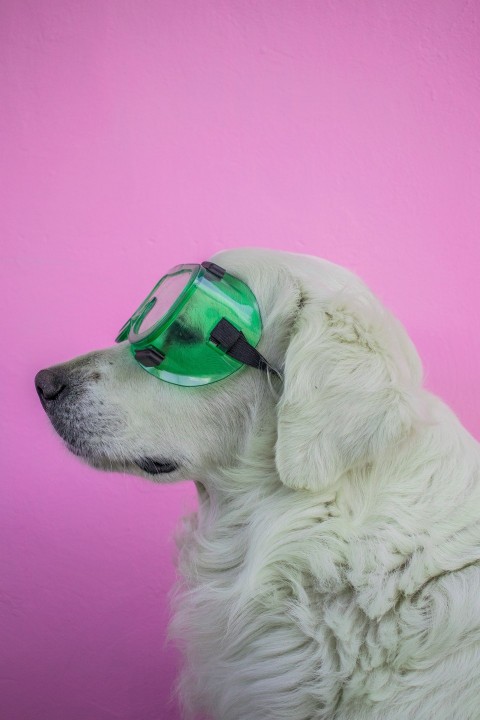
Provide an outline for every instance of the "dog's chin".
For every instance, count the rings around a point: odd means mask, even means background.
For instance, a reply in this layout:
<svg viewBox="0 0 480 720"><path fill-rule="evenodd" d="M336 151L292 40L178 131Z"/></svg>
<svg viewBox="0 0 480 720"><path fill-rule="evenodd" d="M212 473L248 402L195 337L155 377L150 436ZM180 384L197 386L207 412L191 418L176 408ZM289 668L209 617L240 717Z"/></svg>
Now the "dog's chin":
<svg viewBox="0 0 480 720"><path fill-rule="evenodd" d="M110 452L108 445L104 446L97 436L93 445L91 441L92 431L83 432L77 427L73 430L71 422L67 423L62 416L47 410L49 418L55 430L69 451L87 464L96 469L104 471L138 475L142 474L155 477L156 480L175 472L179 467L179 463L172 458L159 455L133 455L129 457L118 457L118 453Z"/></svg>
<svg viewBox="0 0 480 720"><path fill-rule="evenodd" d="M64 440L67 449L77 457L96 469L104 471L137 474L140 469L144 473L151 476L168 475L178 469L179 465L173 459L144 456L130 460L118 460L97 454L93 455L83 449L81 450L77 447L69 442Z"/></svg>

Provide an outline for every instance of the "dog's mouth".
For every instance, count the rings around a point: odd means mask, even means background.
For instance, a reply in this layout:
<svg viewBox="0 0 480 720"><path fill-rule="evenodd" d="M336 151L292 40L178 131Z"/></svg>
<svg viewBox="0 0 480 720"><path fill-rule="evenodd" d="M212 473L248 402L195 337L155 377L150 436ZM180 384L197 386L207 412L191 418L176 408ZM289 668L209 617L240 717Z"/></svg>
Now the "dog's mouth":
<svg viewBox="0 0 480 720"><path fill-rule="evenodd" d="M79 449L69 443L65 443L68 450L94 467L100 470L118 472L133 472L139 468L144 472L150 475L163 475L171 473L178 469L179 464L172 460L164 458L141 457L130 461L126 460L123 461L110 459L106 456L103 458L97 455L93 456L88 452Z"/></svg>
<svg viewBox="0 0 480 720"><path fill-rule="evenodd" d="M55 400L45 401L44 393L39 391L38 393L43 406L54 428L63 441L69 451L95 468L106 471L121 472L135 472L139 469L150 476L166 475L173 472L179 468L179 463L168 457L148 456L118 457L117 453L109 452L95 432L97 424L104 431L105 417L99 412L92 414L86 412L84 404L80 403L74 411L70 405L64 402L60 408L54 406ZM116 429L121 429L121 419L112 416L108 418L109 432L113 437Z"/></svg>
<svg viewBox="0 0 480 720"><path fill-rule="evenodd" d="M144 457L134 461L136 465L145 472L149 474L163 474L170 473L177 469L179 465L175 462L167 459L156 459L148 457Z"/></svg>
<svg viewBox="0 0 480 720"><path fill-rule="evenodd" d="M156 476L167 475L174 472L180 467L179 463L169 457L159 456L150 456L134 453L124 456L119 447L121 443L115 440L117 432L121 434L124 422L119 414L113 410L109 413L105 413L101 403L97 405L89 403L89 397L85 390L85 384L78 380L74 383L66 371L62 374L47 369L37 374L35 381L38 394L43 407L54 428L63 441L68 450L94 468L106 471L129 473L137 473L139 469L149 475Z"/></svg>

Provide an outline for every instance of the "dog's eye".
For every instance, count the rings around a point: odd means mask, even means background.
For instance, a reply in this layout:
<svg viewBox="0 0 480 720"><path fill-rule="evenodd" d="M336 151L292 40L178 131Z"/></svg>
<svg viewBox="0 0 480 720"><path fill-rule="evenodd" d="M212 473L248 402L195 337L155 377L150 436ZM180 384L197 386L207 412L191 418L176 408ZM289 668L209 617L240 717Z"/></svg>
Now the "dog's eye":
<svg viewBox="0 0 480 720"><path fill-rule="evenodd" d="M203 341L203 337L201 333L193 328L185 325L177 321L172 324L168 331L168 342L180 342L184 344L195 344Z"/></svg>

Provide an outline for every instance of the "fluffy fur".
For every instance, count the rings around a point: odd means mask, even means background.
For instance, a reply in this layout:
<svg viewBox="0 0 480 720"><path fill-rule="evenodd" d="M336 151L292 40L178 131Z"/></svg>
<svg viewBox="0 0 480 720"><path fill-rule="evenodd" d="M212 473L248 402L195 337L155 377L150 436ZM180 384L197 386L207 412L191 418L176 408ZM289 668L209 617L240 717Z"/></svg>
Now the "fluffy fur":
<svg viewBox="0 0 480 720"><path fill-rule="evenodd" d="M64 400L46 410L70 449L96 466L143 474L133 462L141 456L174 458L179 468L159 480L194 479L198 489L199 511L185 520L179 538L179 583L175 593L171 634L182 645L186 661L178 688L186 718L204 714L213 720L474 720L480 719L480 448L446 405L422 388L420 361L405 331L364 284L347 270L313 257L249 249L223 252L213 259L245 280L257 295L265 324L259 350L283 371L284 381L247 368L216 384L196 389L172 387L145 374L128 354L126 344L59 366L69 379Z"/></svg>

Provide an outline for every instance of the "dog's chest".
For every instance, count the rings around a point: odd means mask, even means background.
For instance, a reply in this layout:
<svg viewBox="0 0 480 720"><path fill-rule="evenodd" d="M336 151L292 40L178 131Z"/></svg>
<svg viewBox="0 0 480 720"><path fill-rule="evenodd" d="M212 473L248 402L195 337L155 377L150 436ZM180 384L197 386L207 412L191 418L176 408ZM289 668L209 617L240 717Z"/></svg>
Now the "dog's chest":
<svg viewBox="0 0 480 720"><path fill-rule="evenodd" d="M258 718L258 708L274 704L271 717L276 720L332 717L341 699L347 700L346 687L351 687L358 703L376 689L370 685L379 677L388 687L393 681L391 660L397 654L399 638L398 618L394 611L386 611L381 623L368 617L359 600L372 594L366 578L373 578L375 586L381 587L370 565L378 569L386 549L362 571L352 572L352 557L365 558L372 544L352 543L343 520L335 518L330 510L327 521L310 512L295 516L293 511L261 523L240 523L210 527L208 533L200 533L197 526L184 541L180 567L187 585L179 597L174 627L187 646L188 663L183 674L184 694L189 696L194 707L215 710L214 718ZM356 586L352 586L352 579L358 575Z"/></svg>
<svg viewBox="0 0 480 720"><path fill-rule="evenodd" d="M255 718L255 709L275 697L279 704L277 718L311 717L320 707L333 709L338 700L341 676L346 676L353 671L362 629L359 618L353 617L351 592L342 583L333 554L338 553L338 548L323 548L323 567L319 567L319 553L309 546L309 533L298 525L291 540L286 542L285 533L265 523L256 535L239 524L229 533L221 529L205 538L197 533L184 542L184 553L180 563L188 588L179 598L174 628L188 646L189 667L185 670L184 682L196 706L223 708L217 717L244 717L234 709L238 700L244 709L251 702L251 713L243 716ZM350 612L351 633L348 640L352 662L344 662L340 673L334 628L340 626L346 611ZM244 687L243 698L233 697L232 678L235 688ZM335 608L327 601L334 589L337 595ZM311 562L323 573L322 579L315 578ZM313 684L317 687L314 695L306 689ZM328 593L321 589L324 582L330 588ZM305 688L304 696L298 689Z"/></svg>

